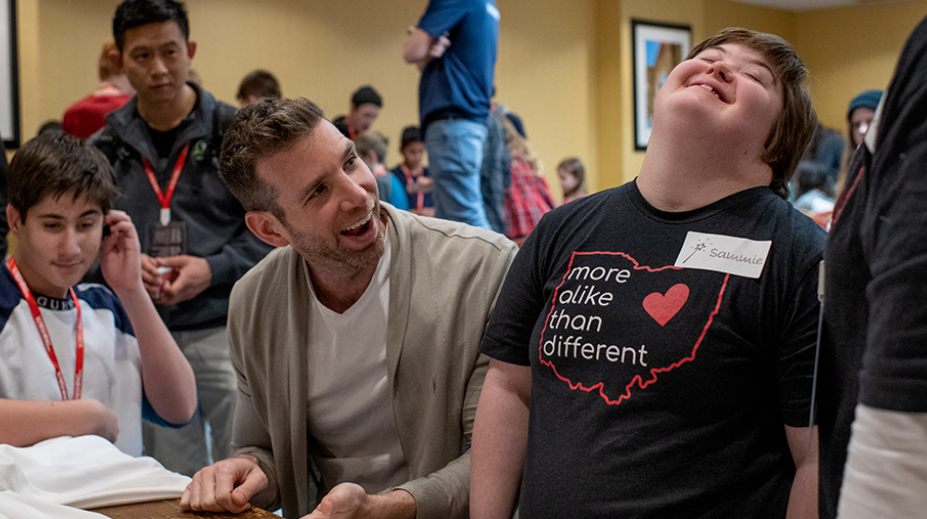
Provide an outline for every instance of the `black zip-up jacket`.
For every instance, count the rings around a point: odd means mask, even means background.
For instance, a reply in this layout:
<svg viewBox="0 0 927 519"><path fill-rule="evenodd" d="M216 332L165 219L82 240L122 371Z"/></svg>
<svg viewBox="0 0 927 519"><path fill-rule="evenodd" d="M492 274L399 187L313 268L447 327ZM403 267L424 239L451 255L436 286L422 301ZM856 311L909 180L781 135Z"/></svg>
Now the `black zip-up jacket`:
<svg viewBox="0 0 927 519"><path fill-rule="evenodd" d="M245 210L230 192L218 174L218 161L222 135L237 111L234 107L218 101L209 93L193 83L188 83L197 91L197 104L179 127L168 158L159 158L146 123L137 112L137 98L107 116L107 126L92 137L95 143L110 159L121 194L113 207L127 212L138 229L143 251L147 250L148 228L159 222L160 204L143 166L142 156L149 160L162 192L166 192L175 165L185 143L189 141L191 146L170 203L172 221L184 221L187 231L187 254L207 259L212 275L211 286L193 299L170 306L159 306L159 313L172 331L204 329L226 325L230 288L240 277L270 251L271 247L261 241L247 229L244 218Z"/></svg>

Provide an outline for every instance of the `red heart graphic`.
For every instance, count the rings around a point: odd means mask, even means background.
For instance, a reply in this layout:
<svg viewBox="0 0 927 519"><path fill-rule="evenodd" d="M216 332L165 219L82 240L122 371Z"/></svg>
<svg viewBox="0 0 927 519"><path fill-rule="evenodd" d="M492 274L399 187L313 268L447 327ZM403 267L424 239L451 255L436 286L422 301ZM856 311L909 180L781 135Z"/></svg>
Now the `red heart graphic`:
<svg viewBox="0 0 927 519"><path fill-rule="evenodd" d="M658 292L650 294L644 298L642 305L649 315L662 326L672 319L676 314L684 305L687 300L689 293L689 288L683 284L676 284L669 289L664 295Z"/></svg>

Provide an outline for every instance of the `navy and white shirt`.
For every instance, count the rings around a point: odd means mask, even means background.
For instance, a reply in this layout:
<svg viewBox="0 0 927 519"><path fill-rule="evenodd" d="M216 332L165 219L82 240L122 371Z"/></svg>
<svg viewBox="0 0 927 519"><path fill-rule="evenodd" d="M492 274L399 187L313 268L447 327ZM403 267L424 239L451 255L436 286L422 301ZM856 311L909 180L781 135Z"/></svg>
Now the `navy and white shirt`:
<svg viewBox="0 0 927 519"><path fill-rule="evenodd" d="M127 315L115 295L103 286L95 284L81 284L73 288L81 306L85 345L82 397L99 400L117 416L119 432L115 445L122 451L135 456L142 455L141 421L143 409L157 421L154 413L143 399L140 350ZM0 272L0 399L59 401L61 397L55 369L46 353L28 304L8 269L4 266ZM75 356L75 329L77 311L72 298L61 299L35 294L36 301L47 326L67 387L69 395L73 395Z"/></svg>

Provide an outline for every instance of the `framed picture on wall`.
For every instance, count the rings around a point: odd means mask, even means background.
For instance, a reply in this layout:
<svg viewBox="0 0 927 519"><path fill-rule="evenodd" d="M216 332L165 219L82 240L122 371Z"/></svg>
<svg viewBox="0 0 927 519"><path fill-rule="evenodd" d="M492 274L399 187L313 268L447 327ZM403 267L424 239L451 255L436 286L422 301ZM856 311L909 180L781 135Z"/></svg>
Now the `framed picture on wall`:
<svg viewBox="0 0 927 519"><path fill-rule="evenodd" d="M686 26L639 20L632 20L633 56L633 78L635 150L646 150L650 137L654 102L657 92L673 68L683 60L690 50L691 44L691 26Z"/></svg>
<svg viewBox="0 0 927 519"><path fill-rule="evenodd" d="M18 148L20 143L19 124L19 99L18 60L16 26L15 0L0 0L0 132L5 148Z"/></svg>

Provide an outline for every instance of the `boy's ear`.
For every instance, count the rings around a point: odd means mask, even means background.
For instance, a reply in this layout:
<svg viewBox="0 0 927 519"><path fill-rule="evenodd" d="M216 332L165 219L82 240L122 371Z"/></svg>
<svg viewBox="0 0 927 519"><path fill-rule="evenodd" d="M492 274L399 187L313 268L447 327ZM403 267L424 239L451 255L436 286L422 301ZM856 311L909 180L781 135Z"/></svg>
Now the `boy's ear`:
<svg viewBox="0 0 927 519"><path fill-rule="evenodd" d="M19 211L14 208L12 204L7 204L6 209L6 215L10 231L14 233L18 233L22 224Z"/></svg>
<svg viewBox="0 0 927 519"><path fill-rule="evenodd" d="M266 243L275 247L285 247L290 243L283 227L277 218L268 212L260 211L248 211L245 216L246 225L257 237Z"/></svg>

